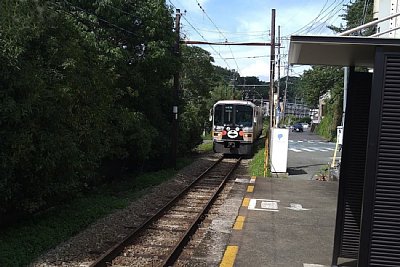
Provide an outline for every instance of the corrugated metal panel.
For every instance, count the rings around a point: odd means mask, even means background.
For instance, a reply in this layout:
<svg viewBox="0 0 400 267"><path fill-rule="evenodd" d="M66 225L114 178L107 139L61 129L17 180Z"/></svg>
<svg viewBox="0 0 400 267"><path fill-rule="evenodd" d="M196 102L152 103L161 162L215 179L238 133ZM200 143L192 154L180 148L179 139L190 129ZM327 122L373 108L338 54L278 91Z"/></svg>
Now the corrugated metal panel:
<svg viewBox="0 0 400 267"><path fill-rule="evenodd" d="M386 56L386 70L384 80L384 88L382 97L382 101L380 135L378 142L378 149L375 188L375 197L373 203L373 209L371 226L369 266L377 266L381 267L390 266L400 266L400 56L392 55Z"/></svg>
<svg viewBox="0 0 400 267"><path fill-rule="evenodd" d="M371 73L359 73L351 71L349 79L345 124L340 177L339 186L339 195L337 211L336 229L335 230L334 258L333 262L336 262L338 257L350 258L357 259L359 250L360 234L360 227L362 204L364 180L364 171L365 167L369 117L370 98L371 94L372 78Z"/></svg>

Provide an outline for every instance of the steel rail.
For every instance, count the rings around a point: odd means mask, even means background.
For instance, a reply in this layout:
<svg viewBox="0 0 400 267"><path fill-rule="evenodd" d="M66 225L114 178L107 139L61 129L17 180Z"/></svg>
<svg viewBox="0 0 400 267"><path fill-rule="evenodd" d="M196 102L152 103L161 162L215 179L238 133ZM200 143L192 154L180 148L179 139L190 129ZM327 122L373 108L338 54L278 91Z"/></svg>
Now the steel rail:
<svg viewBox="0 0 400 267"><path fill-rule="evenodd" d="M133 240L137 237L137 234L141 232L145 229L152 223L161 218L168 209L178 202L180 198L192 188L192 186L216 166L225 158L222 156L211 166L202 173L191 183L184 189L174 198L159 210L157 211L155 215L151 217L140 225L139 227L132 232L125 238L122 241L115 245L99 257L96 261L92 263L89 267L108 267L111 262L118 256L122 253L125 247L131 244Z"/></svg>
<svg viewBox="0 0 400 267"><path fill-rule="evenodd" d="M231 169L228 173L223 179L218 187L214 192L212 196L208 202L204 205L203 209L199 214L195 220L176 246L167 257L164 261L162 265L164 267L171 266L175 263L185 246L189 241L191 237L197 230L200 224L204 220L204 216L209 210L217 198L219 194L222 190L225 184L228 179L238 166L242 158L239 158Z"/></svg>

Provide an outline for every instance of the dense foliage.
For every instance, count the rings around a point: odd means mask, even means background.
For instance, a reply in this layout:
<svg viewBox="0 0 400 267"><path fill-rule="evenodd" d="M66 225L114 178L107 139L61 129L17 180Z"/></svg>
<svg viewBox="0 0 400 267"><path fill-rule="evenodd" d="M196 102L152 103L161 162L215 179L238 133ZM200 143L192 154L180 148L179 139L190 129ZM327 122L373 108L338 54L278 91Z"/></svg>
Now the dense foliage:
<svg viewBox="0 0 400 267"><path fill-rule="evenodd" d="M201 140L200 136L208 116L210 93L214 87L227 86L230 72L212 65L213 60L207 51L194 47L183 47L180 58L174 52L176 36L172 11L163 0L138 0L134 1L104 0L89 1L75 0L49 1L43 0L29 1L5 0L0 3L0 216L34 212L88 190L94 185L120 177L124 171L166 166L170 151L173 92L173 75L180 70L182 74L180 96L178 153L182 154L194 148ZM146 164L155 160L160 164Z"/></svg>
<svg viewBox="0 0 400 267"><path fill-rule="evenodd" d="M310 70L306 70L303 74L300 81L300 85L302 89L301 97L310 107L317 108L319 103L319 98L328 92L332 92L337 86L339 90L343 87L343 71L341 68L328 66L313 66ZM335 92L336 94L340 94L340 92Z"/></svg>

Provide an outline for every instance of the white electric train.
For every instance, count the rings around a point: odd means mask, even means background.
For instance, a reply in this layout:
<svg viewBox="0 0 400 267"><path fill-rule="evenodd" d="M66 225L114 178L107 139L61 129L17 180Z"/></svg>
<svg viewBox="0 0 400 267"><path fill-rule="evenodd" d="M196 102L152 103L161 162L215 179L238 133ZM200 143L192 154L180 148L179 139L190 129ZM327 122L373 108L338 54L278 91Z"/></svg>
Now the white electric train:
<svg viewBox="0 0 400 267"><path fill-rule="evenodd" d="M263 124L263 113L261 108L250 101L234 100L222 100L214 104L210 118L212 122L213 150L217 153L244 155L253 155L253 150L254 142L258 139L262 132Z"/></svg>

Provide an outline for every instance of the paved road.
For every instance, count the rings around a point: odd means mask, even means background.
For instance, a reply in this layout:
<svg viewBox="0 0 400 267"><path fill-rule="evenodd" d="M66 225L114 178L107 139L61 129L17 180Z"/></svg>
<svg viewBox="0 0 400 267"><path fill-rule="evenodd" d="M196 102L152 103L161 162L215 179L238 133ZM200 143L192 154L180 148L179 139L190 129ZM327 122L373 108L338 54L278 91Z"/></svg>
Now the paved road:
<svg viewBox="0 0 400 267"><path fill-rule="evenodd" d="M310 132L309 130L305 130L303 133L295 132L289 132L289 139L288 168L289 178L299 180L314 180L316 175L326 172L325 171L332 161L333 155L334 157L335 143L327 141L315 134ZM340 157L340 152L338 152L336 157Z"/></svg>

